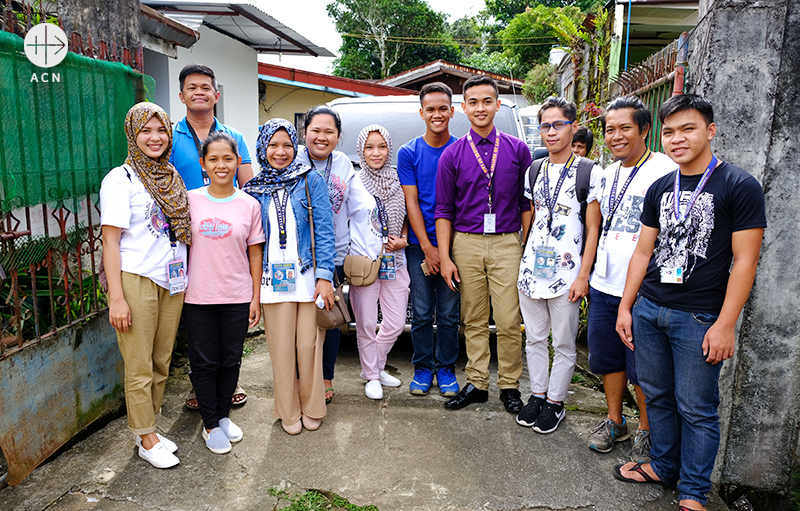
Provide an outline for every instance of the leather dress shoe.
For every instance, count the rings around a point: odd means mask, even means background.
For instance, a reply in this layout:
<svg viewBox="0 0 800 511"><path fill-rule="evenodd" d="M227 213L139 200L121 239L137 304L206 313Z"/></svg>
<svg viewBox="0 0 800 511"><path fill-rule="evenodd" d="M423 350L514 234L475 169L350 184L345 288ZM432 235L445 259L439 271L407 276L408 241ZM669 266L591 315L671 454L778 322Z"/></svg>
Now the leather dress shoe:
<svg viewBox="0 0 800 511"><path fill-rule="evenodd" d="M469 382L457 395L445 403L446 408L455 410L463 408L473 403L482 403L488 401L488 391L479 389Z"/></svg>
<svg viewBox="0 0 800 511"><path fill-rule="evenodd" d="M518 413L524 405L521 399L521 395L518 389L501 389L500 394L500 398L504 405L506 410L510 413Z"/></svg>

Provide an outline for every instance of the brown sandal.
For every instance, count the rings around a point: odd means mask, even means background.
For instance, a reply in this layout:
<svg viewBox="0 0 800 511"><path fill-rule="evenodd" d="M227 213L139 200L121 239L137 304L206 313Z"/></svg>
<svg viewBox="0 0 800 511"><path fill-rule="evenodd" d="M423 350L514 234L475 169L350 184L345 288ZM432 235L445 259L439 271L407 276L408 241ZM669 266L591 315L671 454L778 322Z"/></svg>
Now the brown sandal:
<svg viewBox="0 0 800 511"><path fill-rule="evenodd" d="M660 480L652 478L642 467L643 463L637 463L628 470L628 472L635 472L641 475L644 479L644 481L639 481L622 475L621 470L624 464L614 466L613 475L618 480L629 483L642 484L648 484L650 483L662 485L666 488L672 488L672 487Z"/></svg>

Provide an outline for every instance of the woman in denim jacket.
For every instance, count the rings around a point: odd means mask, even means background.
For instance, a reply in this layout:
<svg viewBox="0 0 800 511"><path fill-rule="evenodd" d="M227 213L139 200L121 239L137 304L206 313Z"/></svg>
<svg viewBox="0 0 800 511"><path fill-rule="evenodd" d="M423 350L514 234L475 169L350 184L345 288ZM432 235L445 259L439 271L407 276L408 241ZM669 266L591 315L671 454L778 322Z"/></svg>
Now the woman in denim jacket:
<svg viewBox="0 0 800 511"><path fill-rule="evenodd" d="M326 412L322 368L322 351L324 332L316 327L316 301L331 310L334 301L332 281L334 268L334 232L331 208L324 179L309 167L296 161L298 143L295 127L285 119L273 119L261 126L256 149L261 171L242 188L260 202L267 245L264 251L261 300L269 350L272 362L275 400L274 413L288 434L299 434L304 426L308 430L317 430ZM309 222L309 195L313 215L314 233ZM312 255L310 236L314 236L316 261Z"/></svg>

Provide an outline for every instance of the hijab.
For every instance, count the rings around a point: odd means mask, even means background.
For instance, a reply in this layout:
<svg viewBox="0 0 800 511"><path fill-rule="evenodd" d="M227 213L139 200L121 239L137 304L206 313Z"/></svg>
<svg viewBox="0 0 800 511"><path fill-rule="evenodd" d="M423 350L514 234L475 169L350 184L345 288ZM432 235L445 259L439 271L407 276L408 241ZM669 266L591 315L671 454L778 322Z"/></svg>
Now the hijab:
<svg viewBox="0 0 800 511"><path fill-rule="evenodd" d="M361 166L360 177L368 192L382 201L389 217L389 233L396 236L400 236L406 215L405 200L397 172L390 165L392 150L392 140L390 134L382 125L373 124L365 127L360 133L357 140L356 147ZM370 167L367 163L364 156L364 147L370 132L378 132L386 142L388 149L388 157L382 168L377 170Z"/></svg>
<svg viewBox="0 0 800 511"><path fill-rule="evenodd" d="M125 163L131 167L143 184L145 188L167 218L171 229L178 240L188 245L191 243L191 226L187 191L182 178L169 161L172 147L172 124L166 112L154 103L142 102L133 106L127 114L124 125L128 146L128 153ZM152 159L138 147L137 138L144 126L153 116L157 117L166 129L169 138L166 149L158 159Z"/></svg>
<svg viewBox="0 0 800 511"><path fill-rule="evenodd" d="M280 188L287 188L292 186L304 175L310 171L311 167L297 160L298 148L298 141L297 132L293 124L284 119L276 118L265 123L260 129L256 147L257 159L261 167L261 172L250 180L244 185L243 190L251 194L268 194ZM267 148L274 134L282 129L287 132L293 144L294 154L292 161L288 166L282 169L276 169L271 166L267 157Z"/></svg>

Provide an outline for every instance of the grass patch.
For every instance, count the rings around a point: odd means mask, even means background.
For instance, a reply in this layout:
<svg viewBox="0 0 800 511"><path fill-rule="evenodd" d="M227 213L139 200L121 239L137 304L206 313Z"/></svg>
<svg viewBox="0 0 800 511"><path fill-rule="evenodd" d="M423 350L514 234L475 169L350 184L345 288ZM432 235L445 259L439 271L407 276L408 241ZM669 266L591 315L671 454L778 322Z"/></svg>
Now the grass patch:
<svg viewBox="0 0 800 511"><path fill-rule="evenodd" d="M251 354L255 349L255 348L251 346L245 345L243 349L243 353L242 358L244 358Z"/></svg>
<svg viewBox="0 0 800 511"><path fill-rule="evenodd" d="M359 506L352 504L346 499L328 491L322 490L311 489L302 494L296 494L275 488L271 488L267 491L270 495L289 502L288 506L281 508L286 511L379 511L378 508L372 505L364 506Z"/></svg>

